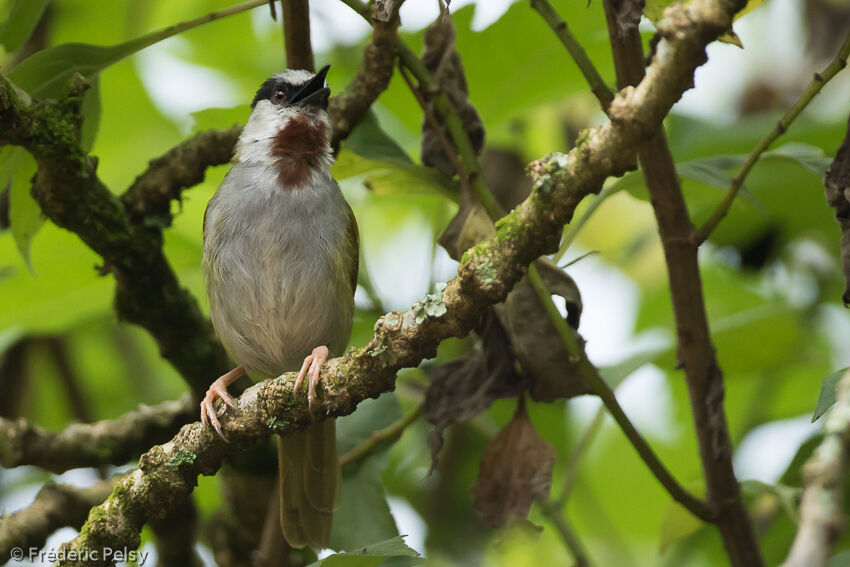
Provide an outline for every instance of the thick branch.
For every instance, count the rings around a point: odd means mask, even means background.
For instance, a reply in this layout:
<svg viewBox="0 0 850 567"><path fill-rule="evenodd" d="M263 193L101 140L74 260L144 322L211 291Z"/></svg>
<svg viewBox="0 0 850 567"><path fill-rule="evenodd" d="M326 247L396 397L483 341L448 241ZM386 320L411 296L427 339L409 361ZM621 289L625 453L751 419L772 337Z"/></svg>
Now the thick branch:
<svg viewBox="0 0 850 567"><path fill-rule="evenodd" d="M31 548L41 548L49 536L58 529L68 526L78 529L83 525L91 508L100 504L108 497L119 477L96 482L92 487L82 489L53 483L48 483L40 490L33 503L26 508L8 515L0 516L0 558L9 559L12 548L17 547L27 550Z"/></svg>
<svg viewBox="0 0 850 567"><path fill-rule="evenodd" d="M158 226L170 226L172 218L170 210L171 200L179 200L182 190L203 182L207 167L226 164L230 162L235 144L241 131L241 126L234 126L226 130L211 130L200 132L149 163L148 169L136 179L127 191L121 197L123 204L134 223L155 221Z"/></svg>
<svg viewBox="0 0 850 567"><path fill-rule="evenodd" d="M341 416L352 412L360 401L392 389L398 369L417 365L425 358L433 357L441 339L467 334L487 307L502 300L533 259L556 249L561 226L570 220L577 204L586 194L599 191L606 177L623 173L634 162L632 147L659 127L662 119L691 82L695 68L705 61L705 45L727 29L740 3L717 0L696 0L686 5L679 4L667 9L672 18L664 22L659 52L665 55L656 59L646 79L636 89L626 89L611 105L612 123L586 132L570 155L554 154L530 165L535 187L528 199L497 223L497 235L465 252L457 275L443 290L416 303L405 313L391 312L376 321L374 337L365 348L349 351L345 356L329 361L323 370L319 397L323 416ZM157 517L192 491L198 474L213 474L233 448L248 446L275 433L282 434L312 422L304 393L293 394L294 373L252 386L237 400L237 407L223 416L224 432L233 444L228 446L198 422L184 427L171 442L153 448L140 459L140 468L128 475L104 504L93 510L79 537L67 544L70 549L100 548L105 545L136 547L142 523Z"/></svg>
<svg viewBox="0 0 850 567"><path fill-rule="evenodd" d="M197 418L196 407L187 395L179 400L166 402L153 406L143 405L117 418L89 424L72 424L58 432L50 432L31 424L23 418L13 419L0 418L0 463L5 469L25 465L34 465L55 473L61 473L74 468L108 465L119 465L137 457L152 446L167 440L183 425Z"/></svg>
<svg viewBox="0 0 850 567"><path fill-rule="evenodd" d="M804 490L800 507L800 522L795 538L783 567L821 567L825 565L842 533L845 522L844 507L844 486L848 463L848 444L850 440L850 372L846 372L839 383L837 402L830 412L825 424L825 432L823 440L803 468Z"/></svg>
<svg viewBox="0 0 850 567"><path fill-rule="evenodd" d="M678 356L687 380L706 484L708 504L714 508L715 518L732 565L736 567L763 565L763 561L756 536L742 499L739 485L732 466L732 447L723 406L724 389L722 373L717 361L708 325L697 258L697 245L692 237L694 232L664 132L659 128L639 148L639 156L657 221L665 254L678 336ZM647 82L644 78L644 60L640 36L636 29L624 30L617 25L612 0L605 0L606 15L620 87ZM667 55L660 48L647 74L650 79L656 63ZM665 21L671 19L669 12L665 12Z"/></svg>

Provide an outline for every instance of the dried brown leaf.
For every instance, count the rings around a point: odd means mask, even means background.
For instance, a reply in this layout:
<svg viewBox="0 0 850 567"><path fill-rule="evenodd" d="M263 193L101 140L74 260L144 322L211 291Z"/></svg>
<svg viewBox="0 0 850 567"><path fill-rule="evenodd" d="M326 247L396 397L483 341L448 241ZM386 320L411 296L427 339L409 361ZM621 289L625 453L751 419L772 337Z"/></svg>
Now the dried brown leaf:
<svg viewBox="0 0 850 567"><path fill-rule="evenodd" d="M848 118L847 134L837 152L834 160L825 175L824 181L827 202L835 209L835 215L840 225L842 234L841 241L841 253L845 282L845 290L842 297L845 306L850 305L850 118Z"/></svg>
<svg viewBox="0 0 850 567"><path fill-rule="evenodd" d="M452 19L447 17L438 17L426 30L424 36L425 47L422 57L423 62L440 88L448 97L455 106L476 153L480 153L484 140L484 126L477 112L468 99L468 89L461 58L455 48L455 29ZM423 124L422 131L421 157L423 164L433 167L450 176L457 173L453 162L445 152L443 142L426 118ZM429 111L438 121L442 122L440 115L429 103Z"/></svg>
<svg viewBox="0 0 850 567"><path fill-rule="evenodd" d="M524 389L524 380L515 367L515 360L508 337L492 308L485 314L481 326L476 330L481 338L481 349L468 358L431 368L426 371L432 382L426 394L424 412L426 419L436 427L429 437L433 471L438 463L438 456L443 444L443 432L449 425L467 420L484 411L497 399L515 396Z"/></svg>
<svg viewBox="0 0 850 567"><path fill-rule="evenodd" d="M512 419L488 445L483 454L478 478L472 490L475 510L479 517L487 524L497 528L527 517L532 502L536 497L547 498L551 484L553 468L556 456L556 449L540 437L526 413L522 403Z"/></svg>
<svg viewBox="0 0 850 567"><path fill-rule="evenodd" d="M514 288L504 303L496 306L496 310L507 332L515 354L530 382L530 394L534 400L548 402L561 398L567 398L592 392L590 388L577 370L575 364L556 333L531 286L524 277ZM573 279L562 270L548 261L538 260L537 266L545 283L552 293L565 299L567 310L567 322L573 330L578 327L582 306L580 293Z"/></svg>

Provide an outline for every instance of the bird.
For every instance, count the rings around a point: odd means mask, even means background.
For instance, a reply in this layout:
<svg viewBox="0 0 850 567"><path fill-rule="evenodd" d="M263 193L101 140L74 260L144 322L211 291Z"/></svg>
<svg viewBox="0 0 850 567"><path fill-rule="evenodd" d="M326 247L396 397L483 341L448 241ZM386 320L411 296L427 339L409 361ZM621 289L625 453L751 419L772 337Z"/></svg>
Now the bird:
<svg viewBox="0 0 850 567"><path fill-rule="evenodd" d="M342 354L351 334L359 256L359 238L356 218L329 169L334 159L330 144L331 127L327 111L330 90L326 82L329 65L314 74L300 69L275 74L260 85L251 104L252 112L237 141L233 165L208 203L203 222L203 260L210 315L216 334L237 367L212 382L201 404L201 420L226 440L212 402L222 398L225 411L236 406L226 387L245 374L255 379L268 379L298 369L293 391L297 392L306 377L308 404L312 415L316 401L316 390L322 366L330 356ZM334 419L330 418L309 424L306 429L278 437L279 478L282 534L291 547L327 548L340 482Z"/></svg>

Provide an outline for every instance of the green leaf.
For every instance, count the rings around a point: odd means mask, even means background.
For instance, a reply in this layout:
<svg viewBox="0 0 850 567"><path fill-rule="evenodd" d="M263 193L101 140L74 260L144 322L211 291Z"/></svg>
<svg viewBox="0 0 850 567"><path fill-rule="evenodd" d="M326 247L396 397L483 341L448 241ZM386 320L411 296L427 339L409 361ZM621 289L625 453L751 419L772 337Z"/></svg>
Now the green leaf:
<svg viewBox="0 0 850 567"><path fill-rule="evenodd" d="M846 550L832 556L827 562L827 567L850 567L850 550Z"/></svg>
<svg viewBox="0 0 850 567"><path fill-rule="evenodd" d="M364 541L381 541L398 535L398 529L387 503L381 476L387 465L389 446L378 448L366 456L343 467L340 504L335 512L329 547L336 549L354 549ZM354 414L339 419L337 425L337 441L340 454L344 454L372 435L374 431L386 427L402 417L401 407L393 394L385 394L377 399L364 401Z"/></svg>
<svg viewBox="0 0 850 567"><path fill-rule="evenodd" d="M739 160L735 158L740 156L711 156L709 157L676 164L677 173L681 176L713 186L725 190L727 190L732 182L732 177L726 172L730 169L743 162L743 159Z"/></svg>
<svg viewBox="0 0 850 567"><path fill-rule="evenodd" d="M13 326L0 331L0 356L10 347L17 342L20 338L24 336L24 332L22 328L18 326Z"/></svg>
<svg viewBox="0 0 850 567"><path fill-rule="evenodd" d="M771 158L789 159L794 161L815 175L822 176L829 167L832 160L824 153L822 149L812 145L803 143L792 142L782 145L774 150L763 153L762 159Z"/></svg>
<svg viewBox="0 0 850 567"><path fill-rule="evenodd" d="M217 107L204 109L190 114L193 120L192 131L194 133L211 129L220 129L229 128L237 124L243 124L248 118L250 108L246 105L241 105L236 107L226 108Z"/></svg>
<svg viewBox="0 0 850 567"><path fill-rule="evenodd" d="M398 536L393 538L373 544L332 555L313 563L308 567L376 567L391 557L418 557L418 553L404 543L404 536Z"/></svg>
<svg viewBox="0 0 850 567"><path fill-rule="evenodd" d="M838 383L844 374L849 368L844 368L826 376L822 379L820 392L815 409L812 416L811 422L813 423L827 412L836 402Z"/></svg>
<svg viewBox="0 0 850 567"><path fill-rule="evenodd" d="M381 127L374 112L370 109L362 120L354 129L344 143L345 148L369 160L389 162L405 165L413 165L413 162L404 150Z"/></svg>
<svg viewBox="0 0 850 567"><path fill-rule="evenodd" d="M669 505L665 513L661 526L660 543L659 551L663 553L670 545L677 541L687 537L695 533L705 526L704 522L694 516L681 505L673 500Z"/></svg>
<svg viewBox="0 0 850 567"><path fill-rule="evenodd" d="M459 189L456 181L447 177L435 169L412 163L403 163L399 160L393 161L378 161L367 159L343 148L331 170L334 178L340 181L360 176L362 182L376 195L438 194L453 201L459 200Z"/></svg>
<svg viewBox="0 0 850 567"><path fill-rule="evenodd" d="M39 21L50 0L14 0L8 17L0 26L0 42L7 52L14 51L29 38Z"/></svg>
<svg viewBox="0 0 850 567"><path fill-rule="evenodd" d="M0 187L11 184L9 213L12 232L18 250L31 271L30 254L31 243L35 235L44 223L44 217L39 206L30 193L31 180L36 170L36 162L28 152L18 147L7 147L0 154Z"/></svg>

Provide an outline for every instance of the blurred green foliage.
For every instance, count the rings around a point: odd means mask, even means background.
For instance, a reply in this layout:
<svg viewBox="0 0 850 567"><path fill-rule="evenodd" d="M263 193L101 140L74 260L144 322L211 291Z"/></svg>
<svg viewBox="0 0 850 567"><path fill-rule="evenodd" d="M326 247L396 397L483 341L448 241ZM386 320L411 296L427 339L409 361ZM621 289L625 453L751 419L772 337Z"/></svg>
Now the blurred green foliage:
<svg viewBox="0 0 850 567"><path fill-rule="evenodd" d="M726 411L735 443L762 425L813 413L823 377L846 365L847 314L840 310L839 231L824 200L820 174L842 140L847 110L842 115L804 114L746 181L744 190L701 254L703 285L719 360L726 379ZM152 338L139 329L116 322L112 308L113 280L98 274L99 259L76 236L40 219L26 188L35 166L25 153L4 149L0 185L10 184L12 228L0 232L0 350L31 337L58 336L69 348L73 378L86 403L86 417L71 405L56 362L40 348L28 349L24 374L0 378L20 380L14 414L57 430L73 420L113 418L139 404L177 397L185 389L177 373L160 358ZM17 66L9 77L38 97L57 96L69 71L83 70L95 86L86 97L87 140L99 161L98 173L115 194L121 194L152 159L186 138L185 125L154 101L136 38L232 4L225 0L53 0L5 0L0 14L12 14L0 31L6 71L46 5L41 54ZM485 414L449 432L439 473L429 477L428 427L420 419L395 444L347 467L333 544L350 550L399 535L385 496L405 500L427 526L424 552L434 565L475 563L513 567L567 564L569 556L549 523L534 506L529 520L545 529L492 531L473 516L470 491L485 443L513 413L515 401L502 399ZM380 309L404 308L453 272L435 241L456 210L457 183L417 164L421 111L403 81L396 76L368 119L344 144L333 171L359 218L364 259L382 305L359 298L352 345L365 345ZM577 131L603 119L580 74L549 29L527 3L517 2L497 21L481 31L471 31L474 7L453 8L458 50L465 63L471 99L484 121L489 146L515 150L526 163L549 152L567 150ZM617 429L606 419L577 471L576 486L564 510L597 565L723 565L725 559L718 534L673 504ZM600 252L586 263L615 266L637 292L636 317L586 302L584 318L609 318L611 326L632 326L632 336L662 330L672 338L673 320L661 248L640 173L629 173L579 233L577 247ZM155 47L186 63L216 71L245 104L195 112L193 130L228 127L246 120L255 87L284 64L281 32L263 7L187 31ZM726 123L673 114L665 124L695 223L708 217L742 158L775 123L782 109L771 107L743 116L730 107ZM662 377L664 400L637 399L660 408L665 435L646 434L675 477L697 492L701 490L701 471L686 388L670 340L664 348L637 353L641 369L649 366ZM203 210L228 167L208 170L205 182L185 193L165 238L166 255L181 280L207 309L200 262ZM794 459L782 479L794 485L747 484L747 497L770 565L785 555L793 530L801 459ZM422 397L421 371L401 373L399 393L366 403L339 426L341 452L398 418ZM530 404L529 413L541 435L558 449L553 491L560 492L568 459L590 420L586 403ZM554 2L608 82L614 80L601 3ZM317 59L333 66L329 82L337 92L353 78L365 38L355 45L337 45ZM205 522L220 502L215 479L203 479L195 497ZM471 348L471 339L444 344L435 363L449 361ZM36 473L11 487L0 469L2 495L45 481ZM418 50L423 33L404 31L404 39ZM782 96L793 99L804 86L790 82ZM71 42L101 47L68 47ZM624 351L618 360L636 360ZM384 555L404 555L395 547Z"/></svg>

